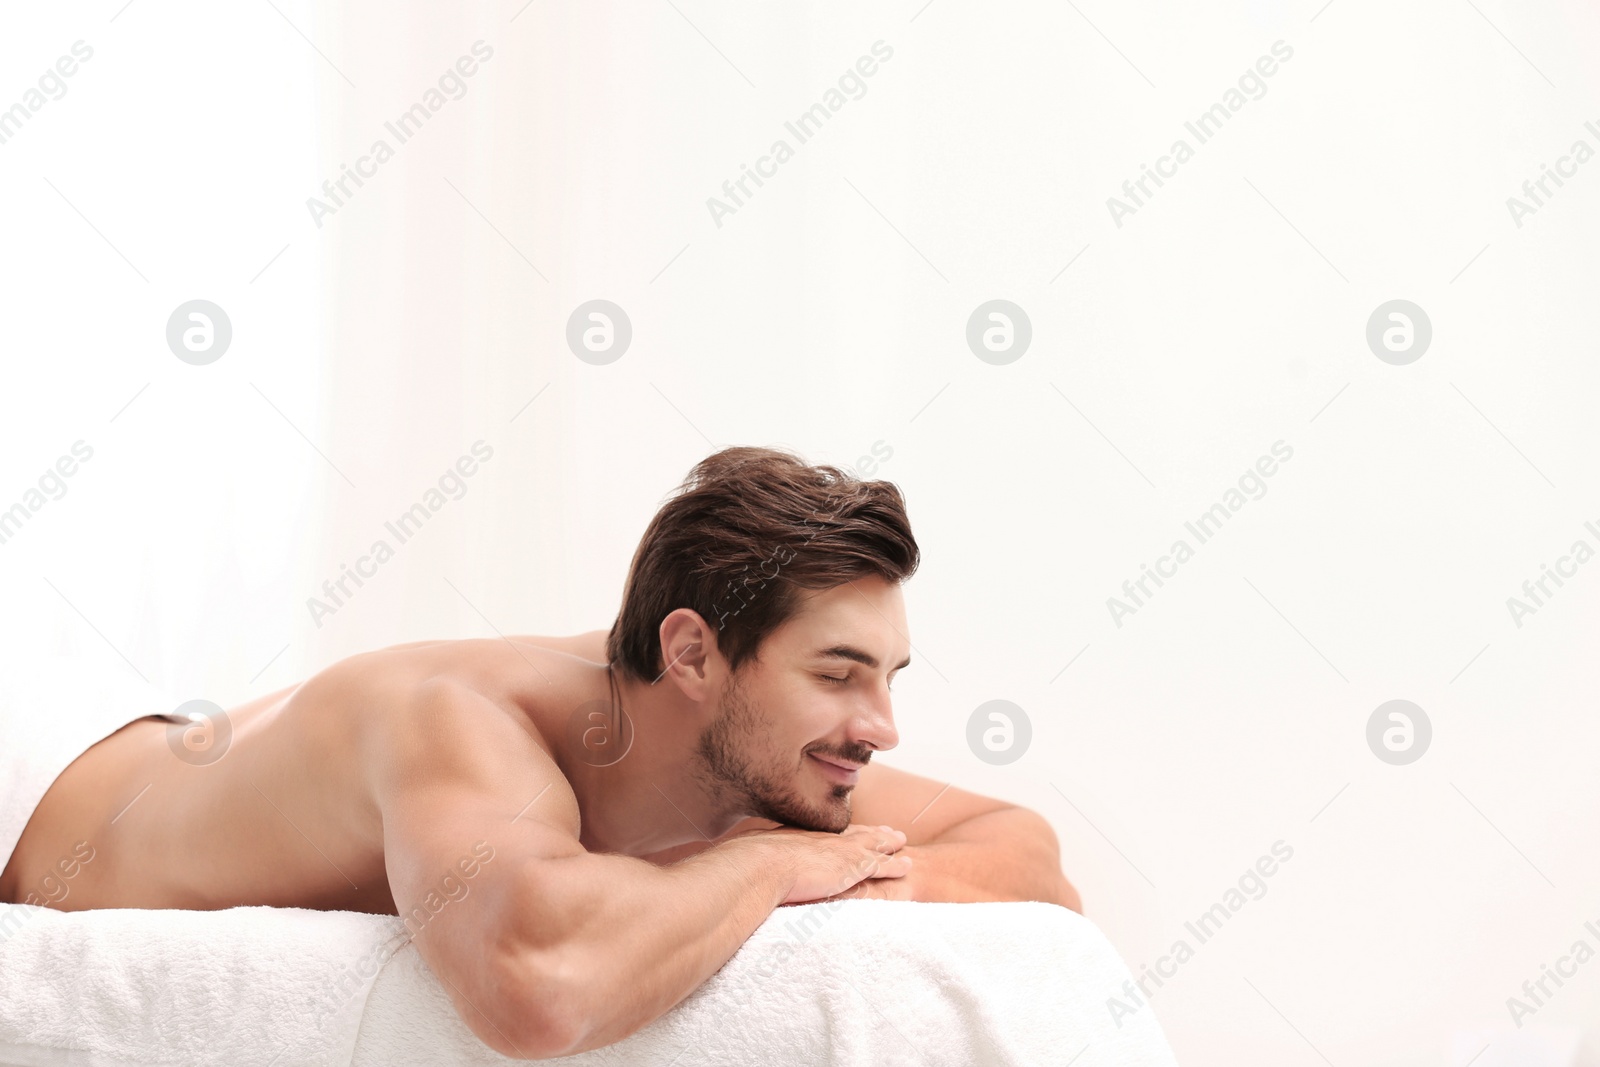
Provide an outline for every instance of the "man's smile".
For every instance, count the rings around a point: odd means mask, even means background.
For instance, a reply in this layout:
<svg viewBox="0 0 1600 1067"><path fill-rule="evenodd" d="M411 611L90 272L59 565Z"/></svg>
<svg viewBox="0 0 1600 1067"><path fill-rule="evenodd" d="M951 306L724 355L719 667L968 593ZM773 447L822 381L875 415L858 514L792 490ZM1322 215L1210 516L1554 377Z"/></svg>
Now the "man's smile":
<svg viewBox="0 0 1600 1067"><path fill-rule="evenodd" d="M812 753L808 755L817 762L825 775L842 784L855 784L859 777L860 764L849 764Z"/></svg>

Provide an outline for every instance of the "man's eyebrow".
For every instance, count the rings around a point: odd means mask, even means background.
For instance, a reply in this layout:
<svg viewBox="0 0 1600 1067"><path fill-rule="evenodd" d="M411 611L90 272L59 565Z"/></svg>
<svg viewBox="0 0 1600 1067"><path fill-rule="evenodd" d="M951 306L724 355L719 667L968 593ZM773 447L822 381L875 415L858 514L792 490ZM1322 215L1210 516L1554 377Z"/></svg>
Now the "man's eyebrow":
<svg viewBox="0 0 1600 1067"><path fill-rule="evenodd" d="M822 658L841 658L861 663L871 669L876 669L879 665L877 658L865 651L850 645L841 644L818 650L815 655ZM909 656L894 669L898 670L907 667L911 661Z"/></svg>

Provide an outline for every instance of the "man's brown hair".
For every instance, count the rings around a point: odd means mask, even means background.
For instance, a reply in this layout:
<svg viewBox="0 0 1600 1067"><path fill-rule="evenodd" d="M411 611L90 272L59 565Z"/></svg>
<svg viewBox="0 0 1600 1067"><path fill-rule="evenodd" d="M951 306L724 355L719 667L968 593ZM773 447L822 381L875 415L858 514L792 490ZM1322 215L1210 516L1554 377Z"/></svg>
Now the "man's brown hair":
<svg viewBox="0 0 1600 1067"><path fill-rule="evenodd" d="M651 684L664 672L659 637L661 620L678 607L692 608L716 630L718 648L733 670L756 655L762 640L798 610L802 591L823 590L872 574L897 583L912 577L920 558L899 488L889 481L862 481L853 473L828 465L810 465L787 449L739 446L719 451L698 462L648 525L632 560L618 617L608 633L606 653L614 668Z"/></svg>

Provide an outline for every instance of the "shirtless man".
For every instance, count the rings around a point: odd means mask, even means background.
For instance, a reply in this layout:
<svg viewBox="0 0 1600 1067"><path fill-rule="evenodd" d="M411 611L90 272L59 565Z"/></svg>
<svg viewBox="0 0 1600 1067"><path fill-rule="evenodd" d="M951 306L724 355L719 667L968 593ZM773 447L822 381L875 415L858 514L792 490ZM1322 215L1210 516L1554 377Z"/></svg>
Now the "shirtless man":
<svg viewBox="0 0 1600 1067"><path fill-rule="evenodd" d="M1079 909L1049 824L1032 811L868 761L897 742L888 685L911 660L901 587L919 562L898 489L767 449L731 448L703 460L652 521L634 558L618 619L611 629L569 638L514 637L409 643L346 658L295 685L226 711L226 727L137 719L85 751L50 786L0 877L0 901L19 902L85 841L94 858L76 867L62 909L291 906L400 915L469 1029L502 1055L536 1059L582 1052L619 1041L669 1010L718 970L777 906L849 896L948 901L1041 900ZM178 733L227 739L225 752L189 759ZM441 907L441 889L466 880L471 892Z"/></svg>

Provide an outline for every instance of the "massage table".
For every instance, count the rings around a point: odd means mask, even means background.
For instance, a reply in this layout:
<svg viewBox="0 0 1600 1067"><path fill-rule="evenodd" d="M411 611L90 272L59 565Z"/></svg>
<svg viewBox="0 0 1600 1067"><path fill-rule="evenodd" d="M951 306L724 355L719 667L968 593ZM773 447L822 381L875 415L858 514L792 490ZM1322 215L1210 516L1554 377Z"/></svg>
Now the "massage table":
<svg viewBox="0 0 1600 1067"><path fill-rule="evenodd" d="M1067 909L1039 902L935 903L851 899L777 908L723 967L669 1012L618 1043L554 1061L574 1067L897 1065L928 1067L1171 1067L1175 1061L1149 1006L1132 1015L1107 1010L1131 976L1094 923ZM445 1067L517 1063L492 1051L468 1030L396 917L264 907L200 911L114 909L67 912L27 905L0 905L0 1064L27 1067L145 1067L149 1065L214 1064L220 1067Z"/></svg>

